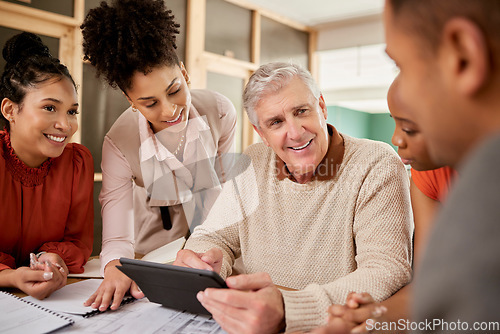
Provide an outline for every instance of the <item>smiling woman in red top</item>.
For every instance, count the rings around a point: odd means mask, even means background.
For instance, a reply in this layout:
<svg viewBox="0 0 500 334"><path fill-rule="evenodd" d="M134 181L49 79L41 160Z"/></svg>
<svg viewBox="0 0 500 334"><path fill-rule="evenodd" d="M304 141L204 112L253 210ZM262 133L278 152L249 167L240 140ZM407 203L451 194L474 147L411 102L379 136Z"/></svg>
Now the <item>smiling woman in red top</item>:
<svg viewBox="0 0 500 334"><path fill-rule="evenodd" d="M12 37L5 45L3 55L7 62L0 86L1 116L6 123L4 131L0 131L0 229L0 287L15 287L39 299L45 298L54 291L65 285L68 272L82 273L84 265L91 253L93 240L93 161L89 151L83 145L68 143L78 128L78 103L75 84L66 67L50 55L48 49L35 34L23 33ZM30 267L30 253L39 253L33 259L35 263Z"/></svg>

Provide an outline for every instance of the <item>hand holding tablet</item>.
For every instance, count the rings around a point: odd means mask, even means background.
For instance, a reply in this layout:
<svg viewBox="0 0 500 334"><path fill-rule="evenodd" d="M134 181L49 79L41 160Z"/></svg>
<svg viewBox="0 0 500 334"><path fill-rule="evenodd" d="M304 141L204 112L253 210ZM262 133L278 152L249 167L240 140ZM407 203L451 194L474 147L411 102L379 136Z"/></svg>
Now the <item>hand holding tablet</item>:
<svg viewBox="0 0 500 334"><path fill-rule="evenodd" d="M153 302L159 303L166 307L198 314L210 314L200 303L196 297L197 293L208 288L227 288L225 282L217 273L210 271L149 262L124 258L120 258L120 262L122 266L117 266L117 268L137 283L140 288L148 299Z"/></svg>

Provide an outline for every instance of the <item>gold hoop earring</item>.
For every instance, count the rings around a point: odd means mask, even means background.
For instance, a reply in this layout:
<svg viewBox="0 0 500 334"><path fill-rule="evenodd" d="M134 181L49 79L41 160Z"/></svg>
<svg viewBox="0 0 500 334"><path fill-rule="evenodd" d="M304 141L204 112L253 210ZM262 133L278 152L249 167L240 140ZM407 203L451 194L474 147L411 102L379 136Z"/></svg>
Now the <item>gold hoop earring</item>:
<svg viewBox="0 0 500 334"><path fill-rule="evenodd" d="M138 112L139 110L134 106L132 106L132 111L134 112Z"/></svg>

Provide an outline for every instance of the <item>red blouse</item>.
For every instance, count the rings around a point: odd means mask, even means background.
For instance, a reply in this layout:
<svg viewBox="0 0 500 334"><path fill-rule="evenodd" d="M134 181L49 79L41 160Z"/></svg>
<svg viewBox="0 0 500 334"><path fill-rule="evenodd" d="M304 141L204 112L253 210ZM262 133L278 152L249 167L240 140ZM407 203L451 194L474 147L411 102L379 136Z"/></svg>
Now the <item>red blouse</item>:
<svg viewBox="0 0 500 334"><path fill-rule="evenodd" d="M29 168L16 156L11 146L8 132L0 130L0 270L29 265L29 253L44 251L58 254L65 262L70 272L82 274L84 265L91 254L93 241L93 160L89 150L82 145L71 143L66 146L60 157L50 158L37 168Z"/></svg>

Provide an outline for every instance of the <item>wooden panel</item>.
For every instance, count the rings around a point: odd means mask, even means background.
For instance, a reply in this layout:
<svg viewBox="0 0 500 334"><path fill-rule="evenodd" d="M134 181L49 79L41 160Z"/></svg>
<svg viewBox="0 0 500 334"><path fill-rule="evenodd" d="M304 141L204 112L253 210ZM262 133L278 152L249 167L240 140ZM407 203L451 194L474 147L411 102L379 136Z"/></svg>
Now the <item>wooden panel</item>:
<svg viewBox="0 0 500 334"><path fill-rule="evenodd" d="M8 16L16 14L22 15L23 19L22 21L18 21L18 25L25 25L30 23L26 21L26 17L37 19L43 22L50 23L56 23L60 25L79 27L80 21L74 18L37 9L11 3L0 1L0 14L9 14L4 17L9 20ZM2 25L7 26L7 25L3 19L3 15L2 16L2 20L0 21ZM58 37L55 35L51 37ZM16 29L20 29L17 27L16 25Z"/></svg>
<svg viewBox="0 0 500 334"><path fill-rule="evenodd" d="M251 61L255 64L260 64L261 44L261 16L259 12L255 10L254 10L252 14L252 47L251 45L252 54Z"/></svg>
<svg viewBox="0 0 500 334"><path fill-rule="evenodd" d="M5 12L0 8L0 19L1 25L9 28L21 30L34 33L43 34L51 37L60 38L64 35L69 33L70 28L62 24L57 23L44 20L44 19L32 17L27 17L21 14L13 12ZM3 3L0 2L0 7Z"/></svg>
<svg viewBox="0 0 500 334"><path fill-rule="evenodd" d="M186 68L190 76L191 83L190 87L200 89L206 88L206 70L202 58L205 46L204 42L205 38L205 22L206 0L188 0L187 6L186 51Z"/></svg>
<svg viewBox="0 0 500 334"><path fill-rule="evenodd" d="M85 0L74 0L74 16L77 21L78 22L80 23L78 26L80 25L84 18L85 14Z"/></svg>
<svg viewBox="0 0 500 334"><path fill-rule="evenodd" d="M318 33L315 31L311 31L309 34L308 60L308 66L311 73L316 82L319 82L318 56L316 51L317 49L317 39Z"/></svg>
<svg viewBox="0 0 500 334"><path fill-rule="evenodd" d="M311 29L309 26L299 23L288 18L275 13L255 5L243 0L224 0L226 1L242 7L258 11L262 15L281 23L302 31L308 31Z"/></svg>
<svg viewBox="0 0 500 334"><path fill-rule="evenodd" d="M207 71L217 72L231 76L234 76L246 79L249 75L249 71L255 71L258 67L258 65L227 57L221 55L215 54L208 52L204 52L203 55L204 63Z"/></svg>

